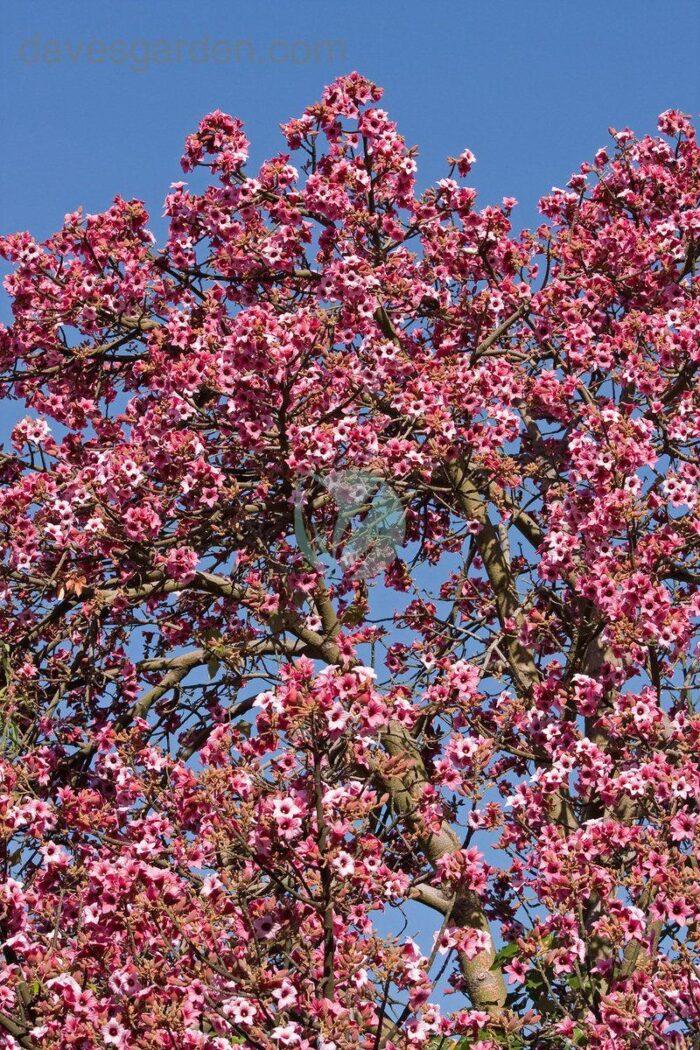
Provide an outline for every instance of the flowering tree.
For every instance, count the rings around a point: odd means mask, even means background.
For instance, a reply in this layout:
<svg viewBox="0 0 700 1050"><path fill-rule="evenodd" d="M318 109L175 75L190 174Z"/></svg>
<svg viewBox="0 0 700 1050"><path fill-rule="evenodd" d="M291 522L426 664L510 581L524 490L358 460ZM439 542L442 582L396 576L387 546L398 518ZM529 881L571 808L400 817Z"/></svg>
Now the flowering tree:
<svg viewBox="0 0 700 1050"><path fill-rule="evenodd" d="M24 232L0 240L15 320L0 332L1 391L27 408L0 460L1 722L0 1045L6 1047L243 1048L317 1050L533 1047L691 1047L700 1016L698 814L700 720L692 707L699 671L691 634L700 606L698 327L699 152L689 119L674 110L661 115L658 139L613 130L613 145L540 202L544 224L520 235L511 230L512 199L479 210L463 180L475 159L466 149L435 188L415 194L415 156L379 107L380 89L351 73L283 129L289 150L246 175L247 143L240 121L214 111L187 140L183 169L209 169L201 193L175 182L166 200L170 239L156 251L142 203L119 199L102 215L68 214L61 230L41 244ZM405 541L381 566L342 558L336 575L307 555L294 522L302 492L305 533L336 550L340 512L323 479L354 470L388 483L405 515ZM361 526L372 508L354 504L343 535Z"/></svg>

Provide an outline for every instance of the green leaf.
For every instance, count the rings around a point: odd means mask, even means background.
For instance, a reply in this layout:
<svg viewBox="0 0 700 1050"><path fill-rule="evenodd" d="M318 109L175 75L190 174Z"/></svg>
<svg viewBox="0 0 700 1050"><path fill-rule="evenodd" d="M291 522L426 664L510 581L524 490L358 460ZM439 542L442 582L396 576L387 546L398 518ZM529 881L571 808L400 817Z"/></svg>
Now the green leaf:
<svg viewBox="0 0 700 1050"><path fill-rule="evenodd" d="M535 993L540 992L547 986L543 975L536 969L529 970L525 981L525 985L528 990Z"/></svg>
<svg viewBox="0 0 700 1050"><path fill-rule="evenodd" d="M18 752L20 739L18 726L12 720L8 719L4 720L0 718L0 751L8 755L12 755Z"/></svg>
<svg viewBox="0 0 700 1050"><path fill-rule="evenodd" d="M500 967L519 953L520 949L517 942L509 942L497 951L493 963L492 968Z"/></svg>

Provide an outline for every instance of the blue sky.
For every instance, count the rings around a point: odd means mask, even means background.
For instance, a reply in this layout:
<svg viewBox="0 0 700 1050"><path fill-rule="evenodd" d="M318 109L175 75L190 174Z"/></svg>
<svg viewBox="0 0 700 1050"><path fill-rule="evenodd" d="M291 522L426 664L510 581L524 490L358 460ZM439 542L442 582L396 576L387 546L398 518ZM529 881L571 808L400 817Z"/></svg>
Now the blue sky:
<svg viewBox="0 0 700 1050"><path fill-rule="evenodd" d="M91 212L105 208L116 193L146 200L156 234L162 233L161 202L170 182L181 177L178 162L184 137L207 111L219 107L245 120L256 162L283 146L277 125L317 99L323 84L355 67L386 87L385 104L411 144L419 144L423 185L443 175L446 156L469 146L479 157L472 176L484 203L512 194L522 203L515 221L526 226L537 220L536 200L605 142L608 125L653 129L658 112L671 106L698 111L700 6L688 0L589 0L585 5L568 0L439 0L432 4L410 0L301 0L202 2L123 0L119 3L42 0L12 4L3 4L2 64L3 160L0 178L0 230L30 229L37 237L49 234L78 203Z"/></svg>

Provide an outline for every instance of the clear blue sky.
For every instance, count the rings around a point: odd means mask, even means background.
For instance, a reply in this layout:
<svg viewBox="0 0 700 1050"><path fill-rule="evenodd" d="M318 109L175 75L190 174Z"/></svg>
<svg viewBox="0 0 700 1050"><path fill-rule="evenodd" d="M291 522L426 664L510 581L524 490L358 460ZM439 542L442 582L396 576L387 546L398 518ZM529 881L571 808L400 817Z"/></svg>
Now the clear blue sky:
<svg viewBox="0 0 700 1050"><path fill-rule="evenodd" d="M517 221L524 226L536 220L536 200L605 142L608 125L653 129L658 112L673 105L697 113L699 96L700 4L686 0L590 0L586 4L567 0L438 0L432 4L413 0L285 0L240 1L124 0L118 3L42 0L20 3L3 0L2 64L3 158L0 180L0 230L28 229L42 237L55 229L65 212L82 203L90 212L105 208L116 193L146 200L156 234L161 234L161 202L170 182L181 177L178 162L184 137L215 106L245 119L256 162L283 146L277 125L318 98L323 84L354 67L386 87L384 103L411 144L419 144L423 185L443 175L445 157L469 146L479 157L473 179L484 203L512 194L521 202Z"/></svg>

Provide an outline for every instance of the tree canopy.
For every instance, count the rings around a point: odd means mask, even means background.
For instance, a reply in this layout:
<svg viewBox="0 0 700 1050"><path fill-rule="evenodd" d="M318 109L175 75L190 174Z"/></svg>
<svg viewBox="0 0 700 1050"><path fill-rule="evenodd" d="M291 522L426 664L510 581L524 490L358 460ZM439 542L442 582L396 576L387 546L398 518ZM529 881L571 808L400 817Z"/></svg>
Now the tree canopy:
<svg viewBox="0 0 700 1050"><path fill-rule="evenodd" d="M14 321L0 332L0 390L27 411L0 457L0 818L2 822L0 1046L332 1050L690 1047L700 1018L698 831L698 659L693 634L700 609L698 258L700 168L693 126L676 110L661 115L658 138L611 129L611 145L541 200L542 225L518 233L511 198L480 208L466 181L475 156L465 149L433 188L416 191L416 156L379 105L381 90L355 72L326 87L321 101L282 127L288 148L251 173L242 123L216 110L187 139L182 164L192 183L173 183L165 202L168 242L157 248L142 202L118 199L102 214L75 212L43 243L22 232L0 239ZM361 477L390 492L403 520L389 547L372 491L341 499L337 485Z"/></svg>

